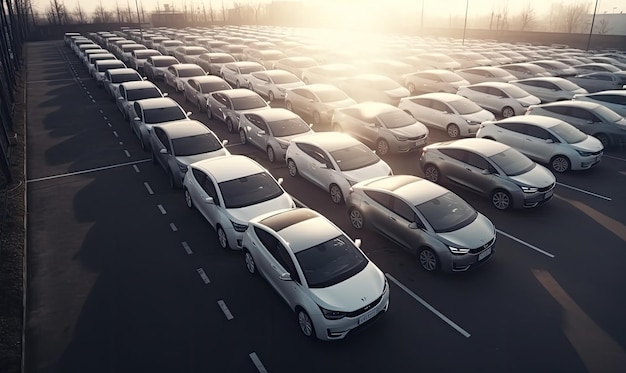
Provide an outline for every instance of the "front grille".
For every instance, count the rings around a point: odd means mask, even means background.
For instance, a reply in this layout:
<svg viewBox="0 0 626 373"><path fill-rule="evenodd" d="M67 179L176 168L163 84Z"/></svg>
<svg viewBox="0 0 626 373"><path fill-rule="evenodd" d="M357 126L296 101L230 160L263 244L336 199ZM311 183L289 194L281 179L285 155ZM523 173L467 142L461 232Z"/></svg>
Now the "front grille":
<svg viewBox="0 0 626 373"><path fill-rule="evenodd" d="M351 318L356 317L374 308L381 300L383 296L382 294L381 296L374 301L363 307L357 310L352 312L346 313L346 316Z"/></svg>
<svg viewBox="0 0 626 373"><path fill-rule="evenodd" d="M426 137L426 134L421 135L416 137L408 137L409 142L410 141L414 141L422 139Z"/></svg>
<svg viewBox="0 0 626 373"><path fill-rule="evenodd" d="M552 183L552 184L546 187L540 188L538 188L538 192L546 192L551 190L555 187L555 183Z"/></svg>
<svg viewBox="0 0 626 373"><path fill-rule="evenodd" d="M479 247L472 249L470 249L470 253L477 253L481 252L486 249L490 247L494 244L495 241L495 237L493 238L485 244Z"/></svg>

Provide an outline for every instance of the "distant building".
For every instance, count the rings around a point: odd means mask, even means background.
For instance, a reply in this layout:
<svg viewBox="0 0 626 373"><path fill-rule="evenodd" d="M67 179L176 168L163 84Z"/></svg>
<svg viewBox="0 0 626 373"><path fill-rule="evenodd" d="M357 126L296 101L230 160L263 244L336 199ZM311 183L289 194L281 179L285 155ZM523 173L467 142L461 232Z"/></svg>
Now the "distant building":
<svg viewBox="0 0 626 373"><path fill-rule="evenodd" d="M622 13L606 13L602 14L596 14L593 29L593 34L616 35L626 35L626 14ZM593 14L589 14L585 21L586 27L587 33L593 17Z"/></svg>

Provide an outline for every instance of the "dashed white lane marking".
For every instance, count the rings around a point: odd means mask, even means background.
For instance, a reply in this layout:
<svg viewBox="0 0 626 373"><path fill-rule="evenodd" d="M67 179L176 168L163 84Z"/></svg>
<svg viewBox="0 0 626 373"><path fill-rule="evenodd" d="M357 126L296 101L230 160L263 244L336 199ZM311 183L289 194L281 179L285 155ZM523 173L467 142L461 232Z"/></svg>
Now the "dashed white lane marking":
<svg viewBox="0 0 626 373"><path fill-rule="evenodd" d="M140 173L140 171L138 167L136 166L138 165L133 165L133 167L136 173Z"/></svg>
<svg viewBox="0 0 626 373"><path fill-rule="evenodd" d="M112 124L109 122L107 122L107 125L110 127L112 127Z"/></svg>
<svg viewBox="0 0 626 373"><path fill-rule="evenodd" d="M604 154L603 157L617 160L626 162L626 159L617 157Z"/></svg>
<svg viewBox="0 0 626 373"><path fill-rule="evenodd" d="M178 230L178 229L174 223L173 222L169 224L170 227L173 232L179 231Z"/></svg>
<svg viewBox="0 0 626 373"><path fill-rule="evenodd" d="M107 120L109 119L105 116L103 116L104 121L105 120Z"/></svg>
<svg viewBox="0 0 626 373"><path fill-rule="evenodd" d="M131 165L135 165L139 163L149 162L151 159L146 159L144 160L136 161L106 166L90 169L68 173L50 176L38 178L27 180L27 183L42 181L71 176L94 172L104 170L120 167Z"/></svg>
<svg viewBox="0 0 626 373"><path fill-rule="evenodd" d="M268 372L264 366L255 352L253 352L248 355L257 369L259 373L268 373Z"/></svg>
<svg viewBox="0 0 626 373"><path fill-rule="evenodd" d="M119 137L118 133L115 131L113 131L113 134L116 138Z"/></svg>
<svg viewBox="0 0 626 373"><path fill-rule="evenodd" d="M152 189L148 183L149 182L145 182L143 183L145 187L150 195L153 195L154 193Z"/></svg>
<svg viewBox="0 0 626 373"><path fill-rule="evenodd" d="M414 293L404 285L388 273L385 273L385 276L393 282L403 290L409 295L416 300L433 313L438 317L449 325L465 337L468 338L472 335L466 331L433 307L420 297Z"/></svg>
<svg viewBox="0 0 626 373"><path fill-rule="evenodd" d="M103 114L103 110L101 109L98 111L102 114Z"/></svg>
<svg viewBox="0 0 626 373"><path fill-rule="evenodd" d="M232 320L234 317L228 308L223 300L220 300L217 302L220 307L228 320Z"/></svg>
<svg viewBox="0 0 626 373"><path fill-rule="evenodd" d="M538 248L537 247L526 242L513 236L498 229L495 231L499 233L497 234L501 234L515 241L532 249L547 256L551 258L552 258L556 256L548 252Z"/></svg>
<svg viewBox="0 0 626 373"><path fill-rule="evenodd" d="M73 81L76 79L72 78L68 78L66 79L58 79L46 80L28 81L27 84L48 83L55 82L69 81ZM34 64L29 64L29 66L32 66Z"/></svg>
<svg viewBox="0 0 626 373"><path fill-rule="evenodd" d="M190 247L186 241L181 242L181 244L184 249L187 253L189 255L193 254L193 253Z"/></svg>
<svg viewBox="0 0 626 373"><path fill-rule="evenodd" d="M123 142L121 141L120 140L119 145L123 145Z"/></svg>
<svg viewBox="0 0 626 373"><path fill-rule="evenodd" d="M197 268L196 271L201 278L202 280L205 284L209 284L210 282L210 280L203 269L204 268Z"/></svg>
<svg viewBox="0 0 626 373"><path fill-rule="evenodd" d="M128 158L132 157L131 156L129 152L127 151L129 150L124 150L125 153Z"/></svg>
<svg viewBox="0 0 626 373"><path fill-rule="evenodd" d="M609 197L604 196L588 191L572 186L565 184L564 184L557 182L556 184L563 187L578 191L595 197L603 199L609 201L613 200Z"/></svg>
<svg viewBox="0 0 626 373"><path fill-rule="evenodd" d="M93 101L91 102L95 104L96 102L94 99L90 100Z"/></svg>
<svg viewBox="0 0 626 373"><path fill-rule="evenodd" d="M162 215L166 215L167 213L164 207L160 204L158 205L157 206L160 211Z"/></svg>

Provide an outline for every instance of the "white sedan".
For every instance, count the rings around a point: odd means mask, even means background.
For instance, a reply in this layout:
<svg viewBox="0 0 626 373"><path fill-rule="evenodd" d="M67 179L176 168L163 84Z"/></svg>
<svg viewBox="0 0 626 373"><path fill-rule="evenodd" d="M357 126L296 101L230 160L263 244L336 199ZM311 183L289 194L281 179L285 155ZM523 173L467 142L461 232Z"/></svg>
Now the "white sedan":
<svg viewBox="0 0 626 373"><path fill-rule="evenodd" d="M375 321L387 311L389 303L389 286L384 274L359 248L361 240L353 241L338 227L329 220L313 210L301 208L276 211L259 216L251 220L243 238L243 246L246 268L252 274L261 274L281 296L295 313L300 329L305 336L326 340L342 339L359 326Z"/></svg>
<svg viewBox="0 0 626 373"><path fill-rule="evenodd" d="M205 71L199 66L195 64L182 63L180 64L175 64L168 66L164 73L164 80L166 84L174 88L176 92L183 91L184 89L184 83L191 78L196 77L203 76L207 75Z"/></svg>
<svg viewBox="0 0 626 373"><path fill-rule="evenodd" d="M572 82L563 78L557 77L538 77L536 78L531 78L511 81L511 83L523 89L533 95L539 98L543 102L549 102L572 99L577 94L585 94L589 92Z"/></svg>
<svg viewBox="0 0 626 373"><path fill-rule="evenodd" d="M217 76L207 75L205 76L200 76L191 78L184 82L183 87L183 93L185 100L190 102L196 105L200 111L206 111L207 107L207 100L211 92L222 90L229 90L233 88L224 80Z"/></svg>
<svg viewBox="0 0 626 373"><path fill-rule="evenodd" d="M471 85L459 88L457 94L466 98L474 102L483 108L506 118L517 115L523 115L530 105L540 104L541 100L522 89L509 83L495 82L485 82Z"/></svg>
<svg viewBox="0 0 626 373"><path fill-rule="evenodd" d="M264 97L268 98L270 102L274 101L276 99L284 100L286 92L289 89L305 86L306 84L295 75L287 71L275 69L277 70L270 70L254 72L248 76L248 89L252 90Z"/></svg>
<svg viewBox="0 0 626 373"><path fill-rule="evenodd" d="M370 148L347 134L332 132L320 132L314 134L299 136L291 140L286 152L286 161L290 176L295 177L299 175L321 188L329 192L333 202L337 204L344 203L349 191L350 186L365 179L381 176L391 175L392 171L389 165L378 157Z"/></svg>
<svg viewBox="0 0 626 373"><path fill-rule="evenodd" d="M207 159L190 164L187 172L184 177L183 186L186 205L190 208L196 207L217 233L219 245L224 249L241 249L243 245L243 236L251 219L262 214L282 209L295 208L295 204L293 200L281 186L282 179L275 180L268 170L250 158L242 155L228 155L219 157Z"/></svg>

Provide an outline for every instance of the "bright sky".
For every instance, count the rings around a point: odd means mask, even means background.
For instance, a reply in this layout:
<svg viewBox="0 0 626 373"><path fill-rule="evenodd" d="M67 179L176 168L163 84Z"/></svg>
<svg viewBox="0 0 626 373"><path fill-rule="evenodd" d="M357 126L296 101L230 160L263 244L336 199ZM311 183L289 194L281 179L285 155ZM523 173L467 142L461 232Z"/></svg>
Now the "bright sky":
<svg viewBox="0 0 626 373"><path fill-rule="evenodd" d="M506 4L511 15L519 14L526 4L531 4L535 10L535 14L540 17L549 11L551 3L565 3L577 1L583 3L589 3L591 13L595 4L595 0L286 0L290 1L314 1L318 3L326 1L336 4L340 2L362 6L368 4L378 5L383 4L391 4L395 7L411 10L420 10L423 4L425 14L437 15L464 14L466 5L468 4L468 16L482 15L501 8ZM135 1L147 12L154 10L159 6L162 10L165 4L173 5L175 9L181 10L185 3L192 8L202 7L203 2L208 9L209 3L216 9L222 9L222 2L229 9L234 3L245 4L268 3L272 0L143 0L61 0L71 12L79 2L84 11L90 13L101 3L105 9L113 10L117 1L120 7L130 7L135 10ZM626 0L598 0L598 14L626 12ZM34 11L38 13L44 12L49 8L50 0L32 0Z"/></svg>

